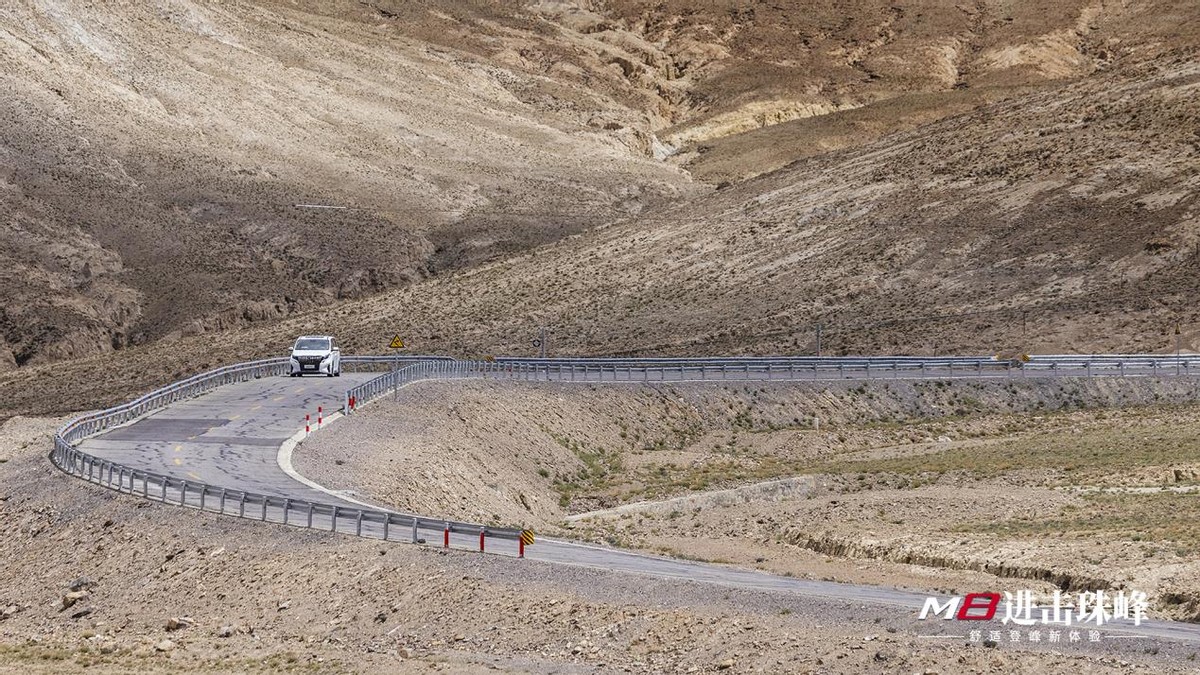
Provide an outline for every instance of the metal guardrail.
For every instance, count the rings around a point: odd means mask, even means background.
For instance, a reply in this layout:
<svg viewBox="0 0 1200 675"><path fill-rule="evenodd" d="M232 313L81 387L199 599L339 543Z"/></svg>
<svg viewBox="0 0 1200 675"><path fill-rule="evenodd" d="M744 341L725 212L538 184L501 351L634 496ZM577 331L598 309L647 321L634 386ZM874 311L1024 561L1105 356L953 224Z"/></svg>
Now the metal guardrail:
<svg viewBox="0 0 1200 675"><path fill-rule="evenodd" d="M74 447L82 440L130 422L175 402L197 396L227 384L288 374L288 358L276 358L232 365L203 373L151 392L128 403L73 419L57 431L50 457L53 464L65 473L114 490L169 504L240 517L388 540L410 539L416 542L419 529L441 530L447 533L481 533L492 539L520 540L521 530L418 516L391 511L354 508L232 489L142 470L93 456ZM372 357L346 356L342 362L356 371L395 367L397 361L410 364L454 362L447 357Z"/></svg>
<svg viewBox="0 0 1200 675"><path fill-rule="evenodd" d="M384 375L347 391L342 409L348 413L413 381L436 379L489 378L534 381L637 382L683 381L865 379L989 377L1025 377L1045 371L1058 376L1077 375L1081 377L1147 375L1200 375L1200 356L1169 357L1152 355L1086 356L1032 357L1027 361L989 357L802 357L537 359L500 357L486 361L453 361L423 362Z"/></svg>
<svg viewBox="0 0 1200 675"><path fill-rule="evenodd" d="M346 414L411 382L436 379L485 378L532 381L626 382L827 379L831 377L854 379L989 377L1013 377L1015 373L1049 373L1060 376L1200 375L1200 356L1102 355L1031 357L1028 362L981 357L767 357L680 359L537 359L501 358L485 361L463 361L442 357L380 355L342 357L343 368L352 371L389 371L345 392L343 410ZM140 470L89 455L75 447L80 441L135 420L168 405L231 383L287 374L288 358L276 358L237 364L209 371L151 392L125 404L75 418L56 432L50 458L56 467L68 474L114 490L166 503L228 515L397 541L396 528L406 531L414 542L420 529L440 529L447 533L483 533L493 538L519 541L521 530L423 517L386 510L360 509L237 490Z"/></svg>

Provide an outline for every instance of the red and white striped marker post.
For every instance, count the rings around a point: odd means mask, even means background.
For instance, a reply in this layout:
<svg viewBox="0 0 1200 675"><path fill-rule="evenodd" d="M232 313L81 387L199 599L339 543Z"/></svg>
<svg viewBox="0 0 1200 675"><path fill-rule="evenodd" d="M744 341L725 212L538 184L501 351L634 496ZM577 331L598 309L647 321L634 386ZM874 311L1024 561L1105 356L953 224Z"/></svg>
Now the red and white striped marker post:
<svg viewBox="0 0 1200 675"><path fill-rule="evenodd" d="M319 405L318 410L318 429L320 429L322 425L323 421L323 407Z"/></svg>
<svg viewBox="0 0 1200 675"><path fill-rule="evenodd" d="M486 528L481 528L479 534L479 552L485 552L485 544Z"/></svg>
<svg viewBox="0 0 1200 675"><path fill-rule="evenodd" d="M448 549L450 546L450 540L451 526L447 521L444 528L444 548Z"/></svg>
<svg viewBox="0 0 1200 675"><path fill-rule="evenodd" d="M525 546L524 539L519 537L518 540L518 557L522 558L526 557L524 552Z"/></svg>
<svg viewBox="0 0 1200 675"><path fill-rule="evenodd" d="M305 429L306 435L310 433L310 415L306 413L305 420L306 424L305 425Z"/></svg>

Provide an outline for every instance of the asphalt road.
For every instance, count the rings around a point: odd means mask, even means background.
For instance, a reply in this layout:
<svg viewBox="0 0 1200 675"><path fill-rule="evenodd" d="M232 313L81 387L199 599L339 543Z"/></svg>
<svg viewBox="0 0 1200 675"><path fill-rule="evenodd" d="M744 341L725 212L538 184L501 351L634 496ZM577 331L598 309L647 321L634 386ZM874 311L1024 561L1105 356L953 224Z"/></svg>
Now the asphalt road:
<svg viewBox="0 0 1200 675"><path fill-rule="evenodd" d="M377 375L372 373L346 373L340 378L302 378L272 377L226 386L199 397L178 402L144 418L84 441L79 449L98 457L138 469L225 488L344 507L334 523L333 513L289 510L290 522L383 538L383 523L364 521L355 515L366 503L386 510L363 497L346 498L305 485L285 473L278 463L280 445L304 429L306 413L313 432L337 433L333 430L317 430L319 406L328 414L339 406L346 388ZM677 560L570 542L542 539L524 551L528 559L652 576L897 608L914 616L925 600L925 594L887 588L805 580L716 565ZM1120 631L1133 635L1200 644L1200 625L1150 621L1139 627L1123 626ZM423 528L416 532L392 525L387 538L398 541L423 540L430 545L442 545L444 531ZM280 522L284 512L282 504L230 504L229 510ZM451 547L478 549L478 532L453 532ZM517 544L512 541L485 541L488 552L516 556ZM198 496L185 493L181 499L189 506L198 506ZM130 483L131 490L141 491L141 484Z"/></svg>

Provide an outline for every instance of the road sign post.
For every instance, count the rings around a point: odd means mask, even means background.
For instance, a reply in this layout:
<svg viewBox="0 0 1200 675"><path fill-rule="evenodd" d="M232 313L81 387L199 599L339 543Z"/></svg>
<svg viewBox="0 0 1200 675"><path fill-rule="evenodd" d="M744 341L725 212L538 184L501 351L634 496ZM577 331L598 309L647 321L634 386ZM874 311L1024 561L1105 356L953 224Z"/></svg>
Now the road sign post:
<svg viewBox="0 0 1200 675"><path fill-rule="evenodd" d="M393 362L392 377L392 383L394 387L393 392L393 401L398 400L398 393L399 387L398 376L400 361L400 357L399 350L405 348L405 344L400 335L396 334L388 345L389 349L394 350L395 358Z"/></svg>
<svg viewBox="0 0 1200 675"><path fill-rule="evenodd" d="M535 539L533 530L526 529L521 531L518 541L518 558L524 558L524 550L527 545L533 545Z"/></svg>

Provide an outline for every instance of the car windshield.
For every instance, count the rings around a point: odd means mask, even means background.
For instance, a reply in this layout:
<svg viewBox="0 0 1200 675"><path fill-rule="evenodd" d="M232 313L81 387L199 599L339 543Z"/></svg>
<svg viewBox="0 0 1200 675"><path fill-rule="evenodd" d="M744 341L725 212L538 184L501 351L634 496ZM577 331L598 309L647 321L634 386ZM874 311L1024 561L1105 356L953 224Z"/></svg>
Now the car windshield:
<svg viewBox="0 0 1200 675"><path fill-rule="evenodd" d="M330 341L326 338L302 338L297 340L294 347L294 351L326 351L330 349Z"/></svg>

